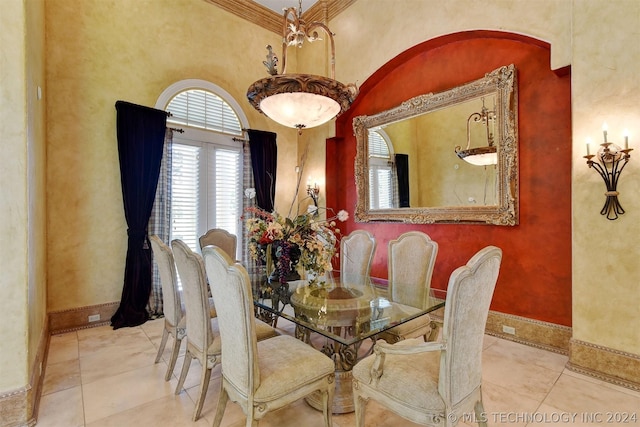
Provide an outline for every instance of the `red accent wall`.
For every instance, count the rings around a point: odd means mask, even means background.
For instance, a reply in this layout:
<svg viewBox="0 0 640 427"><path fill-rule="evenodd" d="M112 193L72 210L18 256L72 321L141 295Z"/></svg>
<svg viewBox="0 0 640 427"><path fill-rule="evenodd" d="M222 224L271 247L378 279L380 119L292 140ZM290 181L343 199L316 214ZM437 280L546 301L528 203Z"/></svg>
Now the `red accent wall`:
<svg viewBox="0 0 640 427"><path fill-rule="evenodd" d="M516 34L484 31L471 31L444 36L425 42L406 51L387 63L362 84L360 94L350 109L336 120L336 137L327 140L326 178L327 205L335 209L347 209L352 215L356 202L354 167L356 143L351 122L355 116L373 114L392 107L411 97L430 92L440 92L476 79L503 65L515 64L518 78L518 114L520 189L520 224L514 227L486 225L448 224L415 225L392 223L356 223L353 218L341 226L344 235L356 229L365 229L374 234L378 243L371 275L387 278L387 245L390 240L407 231L420 229L440 244L432 284L434 288L446 289L451 271L467 262L474 253L490 244L503 249L503 261L491 308L496 311L567 326L571 325L571 130L570 75L568 68L557 72L550 71L550 46L544 42Z"/></svg>

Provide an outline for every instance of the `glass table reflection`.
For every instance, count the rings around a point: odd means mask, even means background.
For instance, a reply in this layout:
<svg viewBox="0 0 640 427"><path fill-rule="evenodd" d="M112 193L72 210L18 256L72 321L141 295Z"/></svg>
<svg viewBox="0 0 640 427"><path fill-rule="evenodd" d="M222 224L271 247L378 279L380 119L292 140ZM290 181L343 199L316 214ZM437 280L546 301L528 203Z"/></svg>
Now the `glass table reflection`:
<svg viewBox="0 0 640 427"><path fill-rule="evenodd" d="M364 277L361 283L342 283L337 272L335 277L331 276L314 283L299 281L283 284L270 285L259 293L260 297L255 298L256 314L263 320L274 322L280 317L294 323L296 337L313 346L334 360L336 368L336 389L333 407L333 413L344 413L354 411L351 386L351 370L358 360L367 355L371 349L361 351L361 344L370 337L373 341L379 333L444 307L445 291L432 289L429 303L425 310L393 302L386 297L386 280ZM312 396L306 399L309 404L318 409L322 408L320 400Z"/></svg>

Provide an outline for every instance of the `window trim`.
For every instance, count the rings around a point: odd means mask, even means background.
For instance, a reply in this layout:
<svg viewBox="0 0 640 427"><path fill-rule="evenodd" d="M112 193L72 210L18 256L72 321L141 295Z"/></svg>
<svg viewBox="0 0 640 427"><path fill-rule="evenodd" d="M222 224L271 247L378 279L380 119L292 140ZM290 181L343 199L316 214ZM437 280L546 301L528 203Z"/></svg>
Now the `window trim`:
<svg viewBox="0 0 640 427"><path fill-rule="evenodd" d="M217 95L225 101L234 111L240 121L243 130L249 128L248 119L239 104L232 95L221 87L208 81L199 79L185 79L172 84L161 93L156 102L155 108L165 111L169 103L176 95L190 89L199 89L208 91Z"/></svg>
<svg viewBox="0 0 640 427"><path fill-rule="evenodd" d="M249 126L247 117L239 104L231 94L216 84L201 79L185 79L172 84L163 91L155 103L155 108L166 111L169 104L177 95L188 90L200 90L207 91L221 98L235 113L239 121L242 130L241 134L231 133L225 133L209 129L204 129L178 124L167 124L181 129L182 133L174 133L174 142L178 144L197 146L204 150L207 156L209 147L237 150L240 155L240 184L242 188L243 164L243 151L242 144L236 138L246 139L246 130ZM238 217L241 223L243 209L242 202L239 208ZM205 219L201 217L200 221L208 221L210 213L207 206ZM240 240L244 225L240 224L238 231L238 237ZM198 228L202 228L202 224L198 224Z"/></svg>
<svg viewBox="0 0 640 427"><path fill-rule="evenodd" d="M392 206L395 201L396 195L394 180L398 178L394 176L395 166L395 153L393 145L389 136L382 128L373 128L368 131L371 132L376 132L385 143L387 148L388 157L385 157L374 155L369 151L367 154L370 168L369 173L380 170L389 170L390 174L390 179L389 183L390 187L388 191L389 200ZM380 197L380 189L377 175L374 179L376 183L370 182L370 206L376 205L375 209L387 209L379 207ZM371 174L369 179L372 179ZM372 195L374 191L376 194Z"/></svg>

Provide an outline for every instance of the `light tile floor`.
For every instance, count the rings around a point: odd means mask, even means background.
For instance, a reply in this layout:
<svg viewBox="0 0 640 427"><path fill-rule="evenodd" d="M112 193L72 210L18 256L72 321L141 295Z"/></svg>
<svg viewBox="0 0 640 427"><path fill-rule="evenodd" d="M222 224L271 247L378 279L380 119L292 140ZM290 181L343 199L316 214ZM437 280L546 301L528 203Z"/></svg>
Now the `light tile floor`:
<svg viewBox="0 0 640 427"><path fill-rule="evenodd" d="M51 336L37 427L47 427L210 426L214 416L220 384L220 367L214 368L201 418L196 423L191 420L200 374L198 361L193 362L183 391L175 396L174 391L183 360L184 343L171 381L165 382L164 377L172 341L167 342L162 362L153 364L159 343L164 319L158 319L137 327L114 330L104 326ZM640 393L569 371L565 367L568 357L486 335L483 354L483 393L489 426L530 426L534 425L573 426L599 425L640 426ZM292 405L269 414L259 423L263 427L277 427L322 426L322 415L301 400ZM367 405L366 427L415 426L372 402ZM222 426L243 426L246 419L237 405L228 403ZM338 427L355 426L354 414L333 415L333 426ZM291 333L291 325L282 319L277 326L285 333ZM468 419L460 425L475 425Z"/></svg>

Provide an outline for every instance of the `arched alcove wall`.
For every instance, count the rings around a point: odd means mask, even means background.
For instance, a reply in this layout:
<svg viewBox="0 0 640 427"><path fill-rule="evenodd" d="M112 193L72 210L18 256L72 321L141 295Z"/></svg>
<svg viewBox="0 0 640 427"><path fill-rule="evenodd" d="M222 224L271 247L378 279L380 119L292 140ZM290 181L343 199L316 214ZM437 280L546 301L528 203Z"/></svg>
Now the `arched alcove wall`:
<svg viewBox="0 0 640 427"><path fill-rule="evenodd" d="M388 241L407 231L418 230L425 232L441 245L431 286L446 289L449 276L454 269L463 264L477 251L487 245L496 245L504 250L503 262L491 309L499 312L571 327L571 81L569 68L551 70L549 44L539 40L513 33L491 31L468 31L443 36L421 43L400 54L381 67L362 84L360 93L352 108L336 121L336 136L327 141L326 174L327 206L345 207L352 212L356 202L354 171L356 144L351 122L355 116L373 114L397 105L407 99L424 93L439 92L476 79L503 65L515 64L518 75L519 170L520 222L516 227L448 224L415 225L392 223L355 223L352 217L344 227L345 234L359 228L369 230L376 236L378 243L371 274L386 278Z"/></svg>

